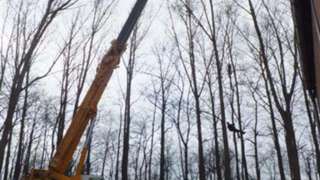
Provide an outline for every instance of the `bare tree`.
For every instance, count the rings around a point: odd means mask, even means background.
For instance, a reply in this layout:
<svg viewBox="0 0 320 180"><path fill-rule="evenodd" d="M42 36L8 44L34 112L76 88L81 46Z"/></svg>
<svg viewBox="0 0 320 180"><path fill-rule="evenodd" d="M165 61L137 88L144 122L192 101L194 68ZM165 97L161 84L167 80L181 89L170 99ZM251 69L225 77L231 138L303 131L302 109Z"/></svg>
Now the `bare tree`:
<svg viewBox="0 0 320 180"><path fill-rule="evenodd" d="M197 72L196 69L198 68L196 64L195 39L197 31L198 25L193 22L192 11L193 3L189 0L185 0L187 1L182 1L182 8L188 7L186 9L186 13L181 12L177 12L183 23L183 25L186 31L187 45L187 59L183 57L182 49L180 46L181 42L180 42L175 28L172 14L170 9L169 9L172 26L171 28L174 34L174 40L176 44L179 55L179 59L181 60L183 66L190 86L194 97L195 103L195 110L197 126L197 130L198 152L198 162L199 180L206 180L205 173L206 175L205 169L205 165L203 147L202 128L200 100L201 93L203 89L204 81L201 83L198 82ZM186 64L187 60L188 60L190 72L188 70ZM207 66L205 70L206 72L208 67Z"/></svg>
<svg viewBox="0 0 320 180"><path fill-rule="evenodd" d="M13 119L16 107L18 103L21 92L23 88L23 83L25 79L27 72L30 70L31 64L34 59L34 53L36 49L41 41L45 32L49 26L58 14L62 11L69 8L75 1L70 0L63 2L56 3L52 0L48 0L45 11L38 25L36 30L31 32L28 36L30 36L30 41L24 43L23 47L29 47L26 49L24 49L23 53L16 56L16 65L10 90L9 100L6 117L4 123L4 127L3 132L1 136L0 143L0 174L2 168L4 156L5 149L7 145L10 132L12 128ZM24 24L21 25L18 20L17 27L23 28ZM30 80L30 84L31 83L40 78L40 77L33 80Z"/></svg>
<svg viewBox="0 0 320 180"><path fill-rule="evenodd" d="M177 130L179 136L179 140L181 141L183 147L182 149L183 153L183 157L180 158L183 159L182 167L183 180L188 180L189 178L189 145L191 129L191 117L190 98L189 96L190 92L188 92L188 96L185 103L183 100L184 92L184 85L182 85L180 92L181 94L178 100L177 113L176 117L173 120ZM186 130L183 130L184 128L182 121L185 117L187 121L186 128ZM183 116L184 113L187 116ZM185 108L183 107L186 106Z"/></svg>
<svg viewBox="0 0 320 180"><path fill-rule="evenodd" d="M250 12L258 40L259 53L265 72L267 81L269 85L271 93L276 107L279 112L284 124L285 134L285 140L287 148L287 154L289 161L289 165L291 174L291 178L295 180L300 180L301 178L299 161L297 144L296 143L295 133L291 111L292 111L292 103L295 86L298 73L297 58L296 48L292 48L292 54L294 61L292 68L293 69L291 82L288 86L287 79L287 75L284 63L284 54L282 41L279 35L279 29L275 25L274 19L270 15L271 25L272 29L275 34L277 41L277 45L279 48L279 59L275 56L272 57L279 61L277 61L277 69L279 74L281 90L283 98L283 103L281 103L280 95L277 91L275 83L273 73L272 75L267 52L268 45L266 46L263 38L261 28L258 22L258 19L256 15L256 11L252 2L252 0L248 0Z"/></svg>

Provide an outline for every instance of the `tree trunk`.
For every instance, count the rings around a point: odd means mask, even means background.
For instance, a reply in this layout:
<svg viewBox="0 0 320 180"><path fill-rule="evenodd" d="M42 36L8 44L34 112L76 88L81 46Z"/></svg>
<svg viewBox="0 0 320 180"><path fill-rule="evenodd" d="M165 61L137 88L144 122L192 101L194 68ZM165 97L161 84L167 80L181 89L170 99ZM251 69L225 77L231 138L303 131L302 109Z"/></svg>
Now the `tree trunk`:
<svg viewBox="0 0 320 180"><path fill-rule="evenodd" d="M215 105L214 96L212 88L211 78L208 78L208 84L210 96L211 106L211 110L213 121L213 132L214 136L215 152L215 163L217 175L217 180L222 180L221 172L220 161L219 145L218 136L217 119L216 120Z"/></svg>
<svg viewBox="0 0 320 180"><path fill-rule="evenodd" d="M123 142L122 163L121 168L122 176L122 180L128 180L128 161L130 145L129 141L130 139L130 133L131 113L131 91L133 75L135 60L136 45L136 35L137 31L135 28L133 35L131 39L131 43L130 50L129 59L127 67L127 80L125 102L124 122L123 133Z"/></svg>
<svg viewBox="0 0 320 180"><path fill-rule="evenodd" d="M107 157L109 150L109 137L111 136L109 133L107 139L105 143L105 146L104 150L105 148L103 159L101 171L101 177L104 177L105 166L106 164Z"/></svg>
<svg viewBox="0 0 320 180"><path fill-rule="evenodd" d="M28 91L29 91L28 87L25 88L24 101L22 111L22 115L20 125L19 139L16 160L13 176L13 179L19 179L21 172L22 165L23 149L24 134L25 120L27 115L28 107L28 95L29 95ZM30 83L29 82L29 72L27 73L26 84Z"/></svg>
<svg viewBox="0 0 320 180"><path fill-rule="evenodd" d="M154 141L155 125L156 118L157 104L158 100L158 96L156 91L154 91L154 96L155 96L153 112L152 122L151 139L150 152L148 164L148 180L152 180L153 179L152 176L152 165L153 155Z"/></svg>
<svg viewBox="0 0 320 180"><path fill-rule="evenodd" d="M29 141L27 147L26 157L24 161L25 163L24 162L23 173L24 175L28 174L30 166L31 153L33 141L34 136L33 138L36 122L36 117L37 119L36 114L33 119L33 123L31 129L31 131L29 137Z"/></svg>
<svg viewBox="0 0 320 180"><path fill-rule="evenodd" d="M117 143L118 141L117 146L116 160L115 171L115 180L118 180L119 178L119 164L120 148L121 141L122 125L122 121L123 123L122 119L123 119L121 114L120 112L120 122L118 136ZM121 112L121 108L120 111Z"/></svg>
<svg viewBox="0 0 320 180"><path fill-rule="evenodd" d="M232 68L230 64L228 64L228 73L230 86L231 92L230 102L231 110L231 114L232 124L235 124L234 115L235 117L234 102L234 88L232 82L232 78L231 76L232 72L231 68ZM233 139L235 155L235 159L236 173L236 179L239 180L240 180L241 176L240 175L239 165L238 150L237 139L236 132L233 132Z"/></svg>
<svg viewBox="0 0 320 180"><path fill-rule="evenodd" d="M161 116L161 124L160 145L160 180L165 180L165 171L166 167L165 158L165 115L166 107L164 87L163 88L164 84L163 79L161 79L162 93L162 99Z"/></svg>
<svg viewBox="0 0 320 180"><path fill-rule="evenodd" d="M9 141L7 149L6 159L4 173L4 180L11 179L9 176L10 176L9 170L10 160L11 154L10 156L11 152L11 148L12 138L12 132L9 137Z"/></svg>
<svg viewBox="0 0 320 180"><path fill-rule="evenodd" d="M230 49L231 63L235 85L236 98L237 114L238 124L240 132L241 131L243 131L242 124L241 106L240 102L240 98L239 85L237 73L234 62L232 52L230 47ZM246 155L246 150L245 146L244 137L242 133L240 133L241 154L242 170L245 172L241 174L244 175L244 176L245 180L249 180L249 176L247 164Z"/></svg>
<svg viewBox="0 0 320 180"><path fill-rule="evenodd" d="M254 151L255 163L255 167L257 180L261 180L261 176L260 167L259 159L258 142L258 105L257 101L254 96L253 94L253 96L255 104L255 118L254 135Z"/></svg>
<svg viewBox="0 0 320 180"><path fill-rule="evenodd" d="M295 135L292 121L292 117L290 111L286 111L286 112L281 113L281 115L284 121L285 136L285 140L287 148L287 152L289 163L289 164L291 175L292 180L300 180L300 170L298 154Z"/></svg>
<svg viewBox="0 0 320 180"><path fill-rule="evenodd" d="M267 95L269 111L270 111L270 117L272 128L273 135L273 139L277 155L278 166L281 180L285 180L286 179L284 171L282 156L281 152L281 148L279 140L278 129L277 131L276 123L272 101L267 80L264 73L263 72L263 76L265 85L265 90Z"/></svg>
<svg viewBox="0 0 320 180"><path fill-rule="evenodd" d="M200 99L198 89L197 79L196 74L195 60L194 49L194 38L192 24L192 15L189 9L187 16L188 16L187 22L188 20L188 39L190 64L191 72L191 76L193 88L193 94L195 102L195 109L197 129L198 150L198 162L199 180L206 180L205 164L203 152L202 128L201 123L201 118ZM189 4L190 5L190 1L187 1Z"/></svg>

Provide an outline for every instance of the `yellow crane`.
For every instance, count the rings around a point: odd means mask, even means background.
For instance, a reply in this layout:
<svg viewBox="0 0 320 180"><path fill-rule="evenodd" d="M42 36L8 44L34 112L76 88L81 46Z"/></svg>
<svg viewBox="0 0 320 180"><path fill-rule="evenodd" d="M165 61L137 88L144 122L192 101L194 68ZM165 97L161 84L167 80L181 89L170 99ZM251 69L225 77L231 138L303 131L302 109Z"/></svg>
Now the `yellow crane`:
<svg viewBox="0 0 320 180"><path fill-rule="evenodd" d="M29 180L89 180L102 179L102 178L91 176L85 176L81 175L82 170L87 154L87 145L82 150L81 155L76 172L74 176L66 176L65 173L83 134L88 126L89 122L96 116L97 106L106 87L112 75L114 70L119 64L120 58L125 50L127 41L143 10L148 0L137 0L127 20L117 38L118 39L112 41L110 49L107 52L98 66L95 78L85 96L75 115L72 120L70 125L49 164L49 166L47 170L32 169L29 175L24 179Z"/></svg>

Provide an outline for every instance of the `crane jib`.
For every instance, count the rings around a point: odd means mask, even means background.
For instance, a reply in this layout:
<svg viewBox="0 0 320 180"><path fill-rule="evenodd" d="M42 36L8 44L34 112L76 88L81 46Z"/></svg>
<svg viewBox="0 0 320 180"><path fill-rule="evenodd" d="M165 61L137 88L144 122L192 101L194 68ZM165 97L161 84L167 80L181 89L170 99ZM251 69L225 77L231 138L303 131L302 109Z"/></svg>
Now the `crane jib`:
<svg viewBox="0 0 320 180"><path fill-rule="evenodd" d="M137 1L134 6L122 29L117 38L117 41L121 44L126 44L126 43L130 36L141 14L147 2L147 0L137 0Z"/></svg>

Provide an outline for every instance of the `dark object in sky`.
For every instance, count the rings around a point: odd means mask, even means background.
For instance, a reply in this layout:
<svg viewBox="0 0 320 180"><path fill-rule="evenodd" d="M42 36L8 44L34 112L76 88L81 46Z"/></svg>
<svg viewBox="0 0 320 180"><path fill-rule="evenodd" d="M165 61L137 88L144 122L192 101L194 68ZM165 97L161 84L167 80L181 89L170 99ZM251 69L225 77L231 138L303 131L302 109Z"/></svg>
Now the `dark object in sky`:
<svg viewBox="0 0 320 180"><path fill-rule="evenodd" d="M241 134L243 134L241 135L245 134L245 132L240 130L235 127L234 123L231 123L227 122L228 126L228 129L233 132L238 134L239 137Z"/></svg>
<svg viewBox="0 0 320 180"><path fill-rule="evenodd" d="M230 63L228 63L227 67L228 75L231 76L232 72L232 67Z"/></svg>

